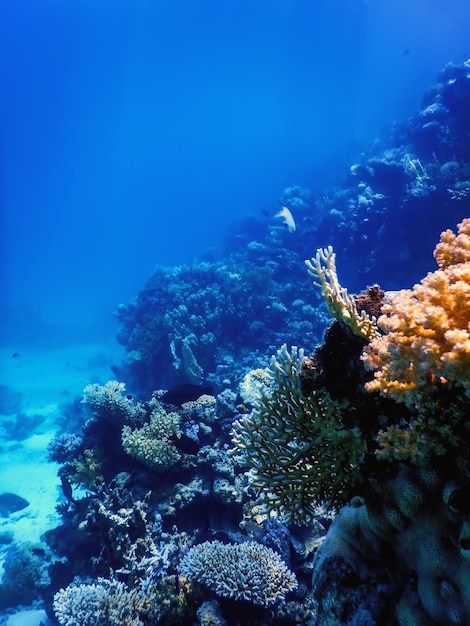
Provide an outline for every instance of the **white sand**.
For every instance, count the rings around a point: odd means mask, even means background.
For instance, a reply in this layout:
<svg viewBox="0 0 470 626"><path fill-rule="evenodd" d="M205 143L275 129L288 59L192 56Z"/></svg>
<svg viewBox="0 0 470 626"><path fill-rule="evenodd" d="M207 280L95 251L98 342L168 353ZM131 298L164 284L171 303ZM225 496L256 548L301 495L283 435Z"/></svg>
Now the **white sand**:
<svg viewBox="0 0 470 626"><path fill-rule="evenodd" d="M48 626L52 624L48 618L44 610L25 610L8 617L6 622L6 626Z"/></svg>

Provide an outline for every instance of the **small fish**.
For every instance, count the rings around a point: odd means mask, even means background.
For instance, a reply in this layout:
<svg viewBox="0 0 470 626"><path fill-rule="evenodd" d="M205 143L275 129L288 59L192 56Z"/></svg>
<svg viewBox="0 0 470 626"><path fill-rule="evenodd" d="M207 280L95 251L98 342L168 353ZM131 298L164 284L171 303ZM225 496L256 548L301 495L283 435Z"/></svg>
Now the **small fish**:
<svg viewBox="0 0 470 626"><path fill-rule="evenodd" d="M293 216L290 210L286 206L282 206L282 210L275 215L276 218L282 218L286 227L290 233L294 233L296 230L296 224Z"/></svg>
<svg viewBox="0 0 470 626"><path fill-rule="evenodd" d="M0 516L6 518L12 513L19 511L29 506L29 502L25 499L15 494L9 492L0 494Z"/></svg>
<svg viewBox="0 0 470 626"><path fill-rule="evenodd" d="M185 403L190 401L194 401L204 394L211 395L213 394L213 387L209 385L182 384L174 387L167 391L161 398L165 403L180 406Z"/></svg>
<svg viewBox="0 0 470 626"><path fill-rule="evenodd" d="M12 355L12 358L15 359L19 359L21 357L20 353L16 352L15 351Z"/></svg>

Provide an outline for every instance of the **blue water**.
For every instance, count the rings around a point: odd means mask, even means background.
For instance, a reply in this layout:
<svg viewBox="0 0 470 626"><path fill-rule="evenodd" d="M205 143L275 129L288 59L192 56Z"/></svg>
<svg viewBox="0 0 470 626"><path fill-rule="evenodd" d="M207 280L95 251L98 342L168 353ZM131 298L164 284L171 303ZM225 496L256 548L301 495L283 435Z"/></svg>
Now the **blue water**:
<svg viewBox="0 0 470 626"><path fill-rule="evenodd" d="M61 337L114 336L113 310L135 294L156 265L185 264L208 248L221 249L229 225L247 213L275 212L284 187L296 184L315 190L339 180L362 151L391 124L418 111L422 95L448 61L459 63L469 55L470 4L465 0L255 0L154 0L150 1L4 0L0 5L0 163L2 339L13 344L56 333Z"/></svg>

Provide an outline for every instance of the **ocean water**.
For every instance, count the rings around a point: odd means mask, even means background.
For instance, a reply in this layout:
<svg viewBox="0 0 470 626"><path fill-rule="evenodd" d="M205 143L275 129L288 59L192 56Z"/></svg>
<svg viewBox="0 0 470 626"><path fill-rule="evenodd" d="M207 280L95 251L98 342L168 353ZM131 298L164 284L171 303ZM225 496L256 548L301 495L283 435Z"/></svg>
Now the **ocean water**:
<svg viewBox="0 0 470 626"><path fill-rule="evenodd" d="M294 184L317 190L341 179L351 162L393 122L404 120L418 109L423 94L447 61L460 62L468 55L469 6L464 1L401 1L323 0L212 2L167 1L71 2L8 0L0 6L0 124L0 175L3 339L14 343L44 326L76 332L113 336L112 310L133 296L156 265L186 264L208 247L218 249L230 224L248 213L275 212L283 189Z"/></svg>
<svg viewBox="0 0 470 626"><path fill-rule="evenodd" d="M60 464L48 461L48 444L58 433L80 431L86 421L78 407L84 386L114 379L125 381L131 400L148 400L152 390L181 383L210 383L218 394L229 377L234 390L249 367L266 366L272 353L285 342L314 350L329 319L312 289L302 261L330 242L343 254L346 282L355 291L377 280L387 289L407 288L435 267L431 254L442 228L453 228L468 212L468 194L460 184L467 176L468 154L438 149L413 132L425 97L448 62L459 66L470 57L470 3L462 0L142 0L2 0L0 6L0 492L25 498L30 506L19 509L7 498L10 509L0 521L0 561L8 563L8 550L25 542L42 543L44 533L62 522L54 506L65 498L57 474ZM377 189L363 188L359 200L352 197L351 167L377 154L384 161L390 145L398 152L409 178L405 193L414 200L401 212L384 173ZM47 593L3 608L0 583L0 618L11 626L40 626ZM295 233L287 233L276 213L287 204L297 222ZM440 197L457 199L449 213L439 209ZM426 195L438 176L452 182ZM184 363L192 356L199 370Z"/></svg>

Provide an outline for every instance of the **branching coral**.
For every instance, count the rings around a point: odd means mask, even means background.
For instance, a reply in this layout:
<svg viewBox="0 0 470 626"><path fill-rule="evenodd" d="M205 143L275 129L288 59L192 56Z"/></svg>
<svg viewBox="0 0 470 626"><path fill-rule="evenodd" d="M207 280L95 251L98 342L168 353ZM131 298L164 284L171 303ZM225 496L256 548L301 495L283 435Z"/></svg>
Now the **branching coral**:
<svg viewBox="0 0 470 626"><path fill-rule="evenodd" d="M325 249L318 249L315 257L305 261L309 273L314 279L314 285L320 288L330 313L334 318L348 326L354 334L369 340L378 335L377 327L375 318L370 316L363 310L359 313L354 299L345 288L341 286L338 280L334 253L331 245Z"/></svg>
<svg viewBox="0 0 470 626"><path fill-rule="evenodd" d="M286 518L299 522L310 521L317 513L320 505L338 508L352 496L357 479L356 469L365 451L365 445L358 430L343 428L340 407L324 392L313 392L308 398L302 395L299 375L304 358L303 351L293 347L290 354L284 344L273 359L270 367L267 371L272 383L271 391L261 394L252 412L235 423L233 437L237 449L243 452L244 462L251 467L249 478L251 485L260 493L266 511L274 511Z"/></svg>
<svg viewBox="0 0 470 626"><path fill-rule="evenodd" d="M124 426L122 432L122 442L124 450L130 455L138 459L150 468L156 470L164 470L175 464L180 459L180 454L172 442L172 437L179 437L181 433L179 427L180 416L175 412L166 412L161 405L153 409L150 419L150 423L144 425L140 428L132 430L129 426Z"/></svg>
<svg viewBox="0 0 470 626"><path fill-rule="evenodd" d="M263 545L253 542L238 544L224 544L219 541L209 541L192 547L181 563L181 572L190 579L206 585L219 596L239 600L247 601L264 607L271 606L285 597L287 593L297 587L297 582L294 575L282 560L278 553Z"/></svg>
<svg viewBox="0 0 470 626"><path fill-rule="evenodd" d="M95 582L87 584L83 583L73 583L66 588L59 590L55 595L53 605L56 618L61 626L106 626L121 626L125 624L132 626L142 626L145 622L139 618L148 612L148 602L150 598L136 589L129 590L124 583L99 577Z"/></svg>
<svg viewBox="0 0 470 626"><path fill-rule="evenodd" d="M95 491L104 480L102 473L102 463L100 459L100 454L98 450L90 449L87 448L74 459L67 464L65 473L70 483L88 490Z"/></svg>
<svg viewBox="0 0 470 626"><path fill-rule="evenodd" d="M403 401L410 406L422 404L427 393L437 386L453 385L462 388L466 395L470 397L470 219L464 219L458 227L458 236L448 229L443 233L434 253L439 269L429 274L411 290L403 290L389 295L377 324L384 334L374 338L364 351L363 360L367 368L374 371L374 380L365 385L368 390L376 390L398 401Z"/></svg>
<svg viewBox="0 0 470 626"><path fill-rule="evenodd" d="M124 395L125 391L125 383L114 381L109 381L105 385L91 384L85 387L83 395L82 403L89 407L95 417L119 424L128 424L135 425L140 424L145 417L145 409L141 404Z"/></svg>

